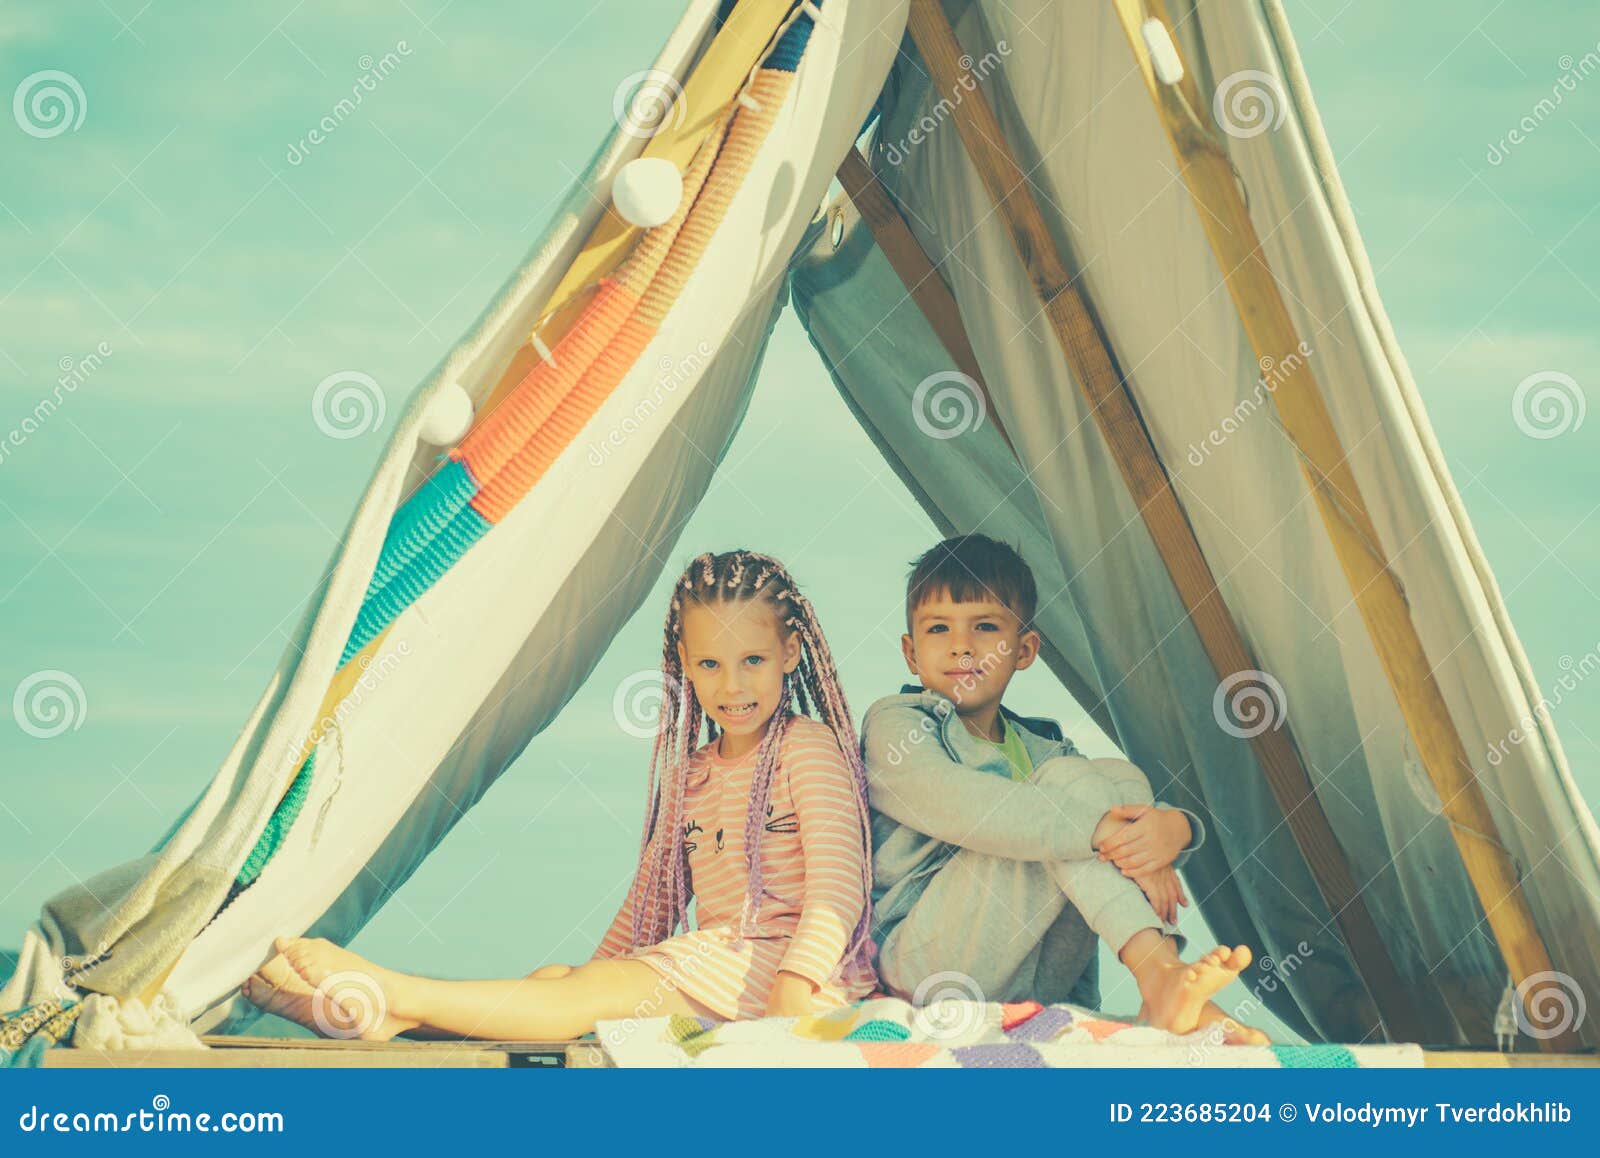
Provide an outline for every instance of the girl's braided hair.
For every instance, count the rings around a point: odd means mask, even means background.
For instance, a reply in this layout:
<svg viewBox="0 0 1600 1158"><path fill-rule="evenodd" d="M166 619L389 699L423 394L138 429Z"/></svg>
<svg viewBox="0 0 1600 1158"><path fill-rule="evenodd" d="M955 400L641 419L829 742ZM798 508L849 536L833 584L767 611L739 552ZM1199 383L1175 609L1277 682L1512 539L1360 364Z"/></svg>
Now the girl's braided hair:
<svg viewBox="0 0 1600 1158"><path fill-rule="evenodd" d="M685 610L689 607L762 600L773 610L781 630L799 633L802 654L795 671L785 674L780 703L760 744L746 818L744 843L749 883L740 931L747 934L768 891L764 884L760 845L783 738L794 715L816 713L831 730L850 769L863 823L863 889L871 897L871 849L866 830L867 786L857 736L832 657L813 608L782 564L766 555L744 549L718 554L705 553L694 558L675 584L664 631L662 659L663 696L647 791L647 821L632 893L631 947L638 948L664 940L678 927L688 929L687 855L682 837L689 760L705 732L708 740L716 736L716 726L706 715L685 676L679 651ZM871 966L871 901L867 902L838 967L841 974L855 961Z"/></svg>

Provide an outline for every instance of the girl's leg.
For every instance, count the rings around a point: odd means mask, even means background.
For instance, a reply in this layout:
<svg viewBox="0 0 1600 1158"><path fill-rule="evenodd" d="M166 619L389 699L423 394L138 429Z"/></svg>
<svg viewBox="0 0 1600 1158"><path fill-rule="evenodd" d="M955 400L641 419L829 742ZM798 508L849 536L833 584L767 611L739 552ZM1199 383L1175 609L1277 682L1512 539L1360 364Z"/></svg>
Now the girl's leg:
<svg viewBox="0 0 1600 1158"><path fill-rule="evenodd" d="M308 987L336 986L358 977L378 995L387 1019L383 1027L401 1033L420 1026L448 1035L500 1040L566 1039L592 1031L599 1019L660 1016L668 1014L709 1015L710 1011L677 990L674 982L637 960L598 960L560 972L564 967L547 967L518 980L444 981L415 977L378 967L353 953L322 940L283 939L277 945L288 965ZM295 1009L273 1009L296 1020Z"/></svg>

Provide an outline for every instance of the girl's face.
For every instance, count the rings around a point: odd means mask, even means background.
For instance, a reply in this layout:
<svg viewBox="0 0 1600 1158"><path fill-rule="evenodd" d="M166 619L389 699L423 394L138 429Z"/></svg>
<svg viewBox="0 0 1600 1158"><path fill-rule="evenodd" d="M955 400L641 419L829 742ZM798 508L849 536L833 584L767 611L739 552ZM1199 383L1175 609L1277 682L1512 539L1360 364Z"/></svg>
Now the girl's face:
<svg viewBox="0 0 1600 1158"><path fill-rule="evenodd" d="M783 675L796 669L802 652L798 632L781 629L772 608L761 599L734 602L690 605L684 612L679 650L680 663L702 709L726 733L721 750L724 757L737 757L758 744L770 719L780 707Z"/></svg>

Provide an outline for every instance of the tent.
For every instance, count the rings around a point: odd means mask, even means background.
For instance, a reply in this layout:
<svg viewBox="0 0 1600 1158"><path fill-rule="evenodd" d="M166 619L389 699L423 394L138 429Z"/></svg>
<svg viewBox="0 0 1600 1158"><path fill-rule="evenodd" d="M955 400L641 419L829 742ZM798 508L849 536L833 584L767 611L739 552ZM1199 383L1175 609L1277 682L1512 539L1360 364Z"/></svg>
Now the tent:
<svg viewBox="0 0 1600 1158"><path fill-rule="evenodd" d="M1164 795L1200 811L1213 835L1185 869L1212 929L1287 967L1247 977L1278 1016L1315 1040L1484 1045L1511 1027L1556 1050L1597 1043L1581 995L1600 991L1600 843L1393 336L1278 0L692 0L635 98L495 302L418 387L279 666L211 784L150 854L46 901L0 1002L13 1027L97 1046L244 1026L253 1014L237 988L285 932L349 940L565 704L645 594L738 427L776 317L791 301L850 409L936 523L1020 542L1048 597L1039 617L1050 667ZM668 163L683 185L664 212L622 204L647 160Z"/></svg>

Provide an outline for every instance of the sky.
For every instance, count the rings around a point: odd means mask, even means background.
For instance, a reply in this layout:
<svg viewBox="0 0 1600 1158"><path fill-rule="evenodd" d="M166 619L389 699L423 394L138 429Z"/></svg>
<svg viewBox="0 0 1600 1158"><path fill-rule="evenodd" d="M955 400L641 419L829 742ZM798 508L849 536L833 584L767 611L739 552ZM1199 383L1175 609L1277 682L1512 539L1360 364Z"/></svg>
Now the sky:
<svg viewBox="0 0 1600 1158"><path fill-rule="evenodd" d="M0 693L7 698L39 673L65 673L83 692L58 736L0 713L0 945L13 947L48 895L147 849L214 774L273 670L408 397L536 241L552 207L609 129L619 85L652 61L676 14L660 0L599 0L550 15L513 3L168 3L7 0L0 12L0 79L13 95L13 121L0 123ZM1517 6L1489 0L1287 0L1288 13L1393 323L1538 680L1546 687L1600 642L1599 420L1581 421L1585 391L1600 381L1600 77L1600 23L1583 0ZM509 974L588 957L616 906L635 857L649 745L618 732L611 715L616 687L657 656L664 598L654 594L618 636L583 689L357 940L355 947L397 967L446 976ZM848 414L792 315L779 322L746 423L675 555L748 544L785 558L820 610L857 710L900 684L897 602L907 563L936 536ZM327 438L312 417L316 384L346 370L370 376L387 402L383 419L358 438ZM1581 684L1555 709L1555 722L1587 800L1600 803L1600 687ZM1014 685L1012 707L1057 718L1091 755L1115 752L1042 666ZM1554 437L1532 437L1514 420L1517 388L1541 374L1570 404ZM67 74L71 125L28 103ZM318 142L309 131L359 86L363 101ZM61 404L19 440L21 422L48 396ZM1559 107L1538 110L1567 77Z"/></svg>

